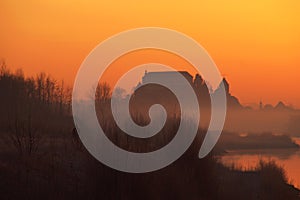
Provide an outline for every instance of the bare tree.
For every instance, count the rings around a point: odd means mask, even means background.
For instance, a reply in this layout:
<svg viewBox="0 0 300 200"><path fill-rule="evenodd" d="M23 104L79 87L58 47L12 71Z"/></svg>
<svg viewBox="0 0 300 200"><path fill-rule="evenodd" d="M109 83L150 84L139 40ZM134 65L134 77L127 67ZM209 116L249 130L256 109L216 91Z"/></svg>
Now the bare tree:
<svg viewBox="0 0 300 200"><path fill-rule="evenodd" d="M1 60L0 65L0 75L1 77L6 76L9 74L10 74L9 69L8 69L6 64L5 61L6 60Z"/></svg>
<svg viewBox="0 0 300 200"><path fill-rule="evenodd" d="M95 95L96 101L100 101L105 102L111 98L111 88L108 83L105 82L103 83L98 84L98 85L96 89L96 93Z"/></svg>
<svg viewBox="0 0 300 200"><path fill-rule="evenodd" d="M28 114L27 119L22 119L18 117L16 117L10 125L10 134L8 135L10 140L11 140L13 147L16 149L20 156L30 156L36 152L37 151L41 141L41 137L38 133L38 129L33 125L32 119L30 115L29 116Z"/></svg>

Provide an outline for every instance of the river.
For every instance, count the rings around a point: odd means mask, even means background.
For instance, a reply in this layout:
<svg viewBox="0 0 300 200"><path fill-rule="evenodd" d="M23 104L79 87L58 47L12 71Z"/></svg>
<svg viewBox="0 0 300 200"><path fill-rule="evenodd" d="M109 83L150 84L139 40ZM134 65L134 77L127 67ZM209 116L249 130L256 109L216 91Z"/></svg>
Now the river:
<svg viewBox="0 0 300 200"><path fill-rule="evenodd" d="M300 149L264 149L262 150L258 149L256 150L238 150L230 151L222 156L220 158L220 162L227 166L231 166L233 165L238 168L245 170L253 169L257 165L260 160L266 160L264 161L274 160L277 164L285 169L286 173L289 183L293 184L296 187L300 189ZM300 138L293 138L299 145L300 143Z"/></svg>

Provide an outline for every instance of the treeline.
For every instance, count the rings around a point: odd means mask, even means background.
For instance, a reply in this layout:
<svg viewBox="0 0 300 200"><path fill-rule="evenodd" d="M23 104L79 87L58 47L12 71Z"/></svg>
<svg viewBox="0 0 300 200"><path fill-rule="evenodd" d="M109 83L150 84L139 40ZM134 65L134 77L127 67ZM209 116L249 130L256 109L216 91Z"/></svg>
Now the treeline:
<svg viewBox="0 0 300 200"><path fill-rule="evenodd" d="M0 115L0 127L1 137L3 137L14 146L20 155L31 154L35 152L40 144L40 140L47 135L57 135L62 133L71 132L68 130L72 128L71 108L71 89L65 86L64 81L58 81L44 73L40 73L34 77L25 77L23 72L20 68L14 72L8 69L5 62L0 62L0 92L1 90L0 107L1 112Z"/></svg>
<svg viewBox="0 0 300 200"><path fill-rule="evenodd" d="M37 106L46 108L47 106L53 112L64 114L70 113L71 88L65 86L63 81L58 81L51 77L51 76L44 73L40 73L35 77L27 77L26 79L22 70L23 69L18 69L14 72L11 72L3 61L0 68L0 78L1 102L0 106L2 106L5 110L9 109L12 111L21 106Z"/></svg>

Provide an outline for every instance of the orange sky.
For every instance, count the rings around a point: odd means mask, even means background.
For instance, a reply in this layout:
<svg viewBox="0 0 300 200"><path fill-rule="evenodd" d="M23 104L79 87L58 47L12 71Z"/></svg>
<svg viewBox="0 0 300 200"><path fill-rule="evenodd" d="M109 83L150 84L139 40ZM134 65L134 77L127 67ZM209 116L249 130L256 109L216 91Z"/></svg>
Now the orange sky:
<svg viewBox="0 0 300 200"><path fill-rule="evenodd" d="M194 38L208 51L218 66L221 72L230 81L232 94L238 96L242 103L258 102L261 97L266 102L274 104L280 99L287 103L300 107L299 81L300 77L300 0L262 0L242 1L238 0L218 1L162 1L157 0L147 1L98 1L54 0L34 1L0 0L0 7L0 58L4 58L8 66L14 69L23 67L25 74L32 75L42 71L49 73L58 79L63 79L71 85L82 61L95 46L108 37L121 31L134 28L148 26L157 26L173 29L184 33Z"/></svg>

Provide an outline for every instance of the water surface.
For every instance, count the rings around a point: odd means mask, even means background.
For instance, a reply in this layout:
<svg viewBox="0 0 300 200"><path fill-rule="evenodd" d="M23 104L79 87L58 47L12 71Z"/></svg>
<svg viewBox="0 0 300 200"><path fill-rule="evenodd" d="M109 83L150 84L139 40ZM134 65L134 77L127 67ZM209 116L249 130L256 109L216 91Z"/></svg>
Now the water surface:
<svg viewBox="0 0 300 200"><path fill-rule="evenodd" d="M230 151L226 154L220 157L220 161L227 166L231 166L233 165L238 168L245 170L249 170L255 168L260 160L270 161L268 160L275 160L277 164L285 169L288 181L296 187L300 189L300 149L264 149L262 150L240 150Z"/></svg>

